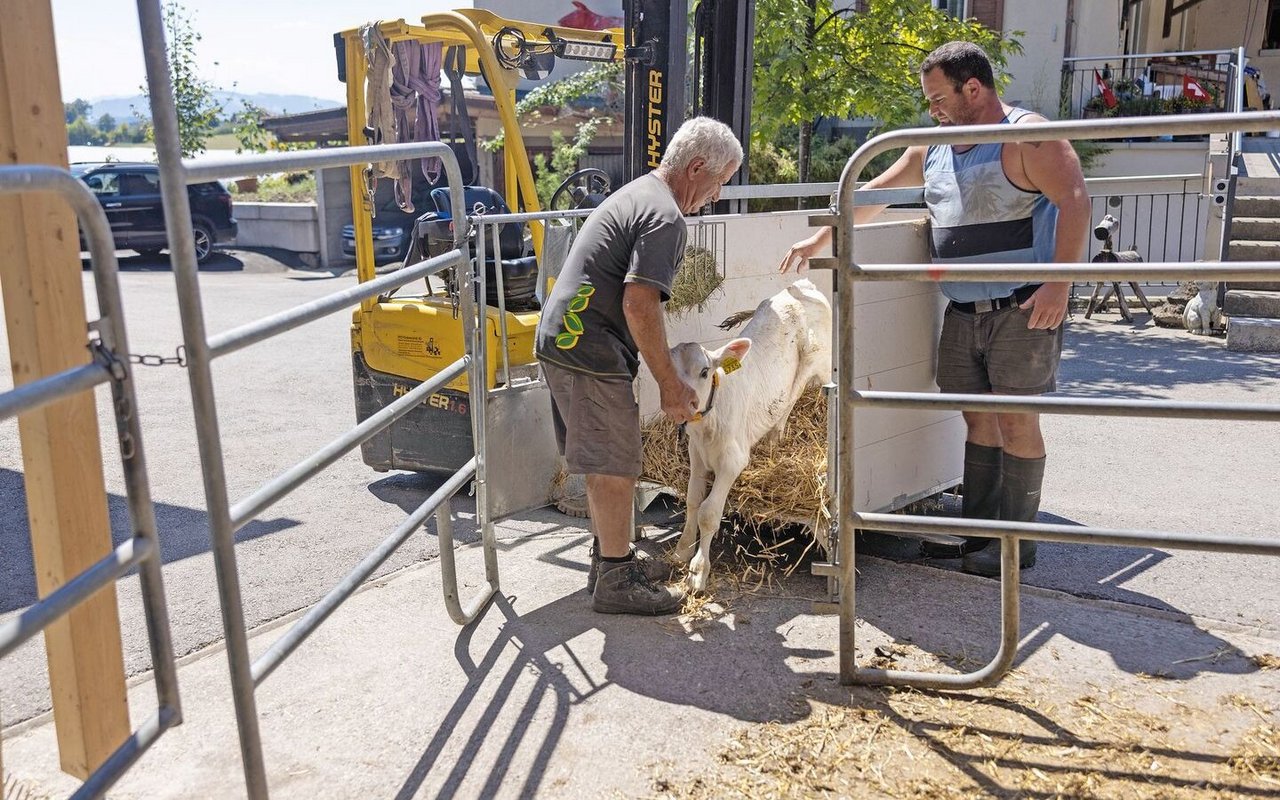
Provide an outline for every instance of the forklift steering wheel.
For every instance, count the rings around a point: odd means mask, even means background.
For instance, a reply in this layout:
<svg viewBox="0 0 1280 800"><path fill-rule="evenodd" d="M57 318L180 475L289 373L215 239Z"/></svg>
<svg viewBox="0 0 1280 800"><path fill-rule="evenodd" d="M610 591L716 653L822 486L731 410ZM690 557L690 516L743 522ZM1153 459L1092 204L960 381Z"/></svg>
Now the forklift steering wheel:
<svg viewBox="0 0 1280 800"><path fill-rule="evenodd" d="M560 184L552 195L548 205L548 210L556 211L596 207L611 190L611 182L607 173L598 168L588 167L573 172Z"/></svg>

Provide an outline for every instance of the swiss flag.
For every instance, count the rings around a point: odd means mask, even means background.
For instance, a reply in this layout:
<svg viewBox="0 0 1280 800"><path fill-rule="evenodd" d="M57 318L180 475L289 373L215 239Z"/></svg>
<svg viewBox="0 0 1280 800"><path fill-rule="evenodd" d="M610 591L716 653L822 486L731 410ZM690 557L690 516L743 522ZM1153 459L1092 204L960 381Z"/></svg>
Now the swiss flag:
<svg viewBox="0 0 1280 800"><path fill-rule="evenodd" d="M1201 102L1208 102L1211 98L1208 92L1194 79L1188 75L1183 75L1183 95L1193 100Z"/></svg>
<svg viewBox="0 0 1280 800"><path fill-rule="evenodd" d="M1118 105L1118 101L1113 91L1105 82L1096 68L1093 70L1094 74L1095 85L1099 92L1107 108L1113 108Z"/></svg>

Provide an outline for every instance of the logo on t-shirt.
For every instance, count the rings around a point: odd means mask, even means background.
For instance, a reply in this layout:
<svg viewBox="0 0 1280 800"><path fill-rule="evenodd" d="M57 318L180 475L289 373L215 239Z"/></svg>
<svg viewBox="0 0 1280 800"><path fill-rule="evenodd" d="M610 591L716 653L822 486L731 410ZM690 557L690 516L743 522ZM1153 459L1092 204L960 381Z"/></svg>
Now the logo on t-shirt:
<svg viewBox="0 0 1280 800"><path fill-rule="evenodd" d="M569 302L566 311L562 318L563 330L555 337L555 344L558 349L565 350L570 350L577 346L578 340L585 332L584 325L579 315L588 308L590 299L595 292L594 287L589 284L582 284Z"/></svg>

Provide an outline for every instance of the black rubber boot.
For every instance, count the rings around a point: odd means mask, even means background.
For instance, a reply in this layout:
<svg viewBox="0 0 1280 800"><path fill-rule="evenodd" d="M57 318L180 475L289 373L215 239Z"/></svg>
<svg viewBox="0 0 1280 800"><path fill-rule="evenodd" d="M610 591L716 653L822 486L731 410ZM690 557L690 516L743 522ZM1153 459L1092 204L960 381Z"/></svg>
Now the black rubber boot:
<svg viewBox="0 0 1280 800"><path fill-rule="evenodd" d="M966 442L962 491L962 517L972 519L999 519L1001 511L1004 455L1002 449ZM984 548L994 540L978 537L963 537L965 541L962 545L952 546L927 541L921 543L921 553L929 558L946 559L957 558Z"/></svg>
<svg viewBox="0 0 1280 800"><path fill-rule="evenodd" d="M1004 454L1004 485L1002 496L1000 520L1016 522L1035 522L1038 513L1046 458L1026 459ZM962 571L990 577L1000 576L1000 546L994 542L992 546L965 556L962 565ZM1035 541L1019 541L1019 565L1023 570L1035 566L1037 545Z"/></svg>

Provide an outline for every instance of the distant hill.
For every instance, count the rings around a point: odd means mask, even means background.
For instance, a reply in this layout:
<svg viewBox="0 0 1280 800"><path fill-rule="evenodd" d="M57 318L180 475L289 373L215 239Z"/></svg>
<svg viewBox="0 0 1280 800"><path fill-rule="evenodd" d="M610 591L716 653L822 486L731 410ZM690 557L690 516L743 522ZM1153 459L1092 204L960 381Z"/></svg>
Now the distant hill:
<svg viewBox="0 0 1280 800"><path fill-rule="evenodd" d="M234 92L218 91L215 96L229 114L242 110L242 100L263 108L272 114L296 113L340 106L340 102L309 96L260 93L256 94L246 94ZM106 97L89 100L93 107L89 118L94 121L105 113L122 122L133 118L136 110L142 116L150 118L149 107L145 97L139 94L125 97Z"/></svg>

